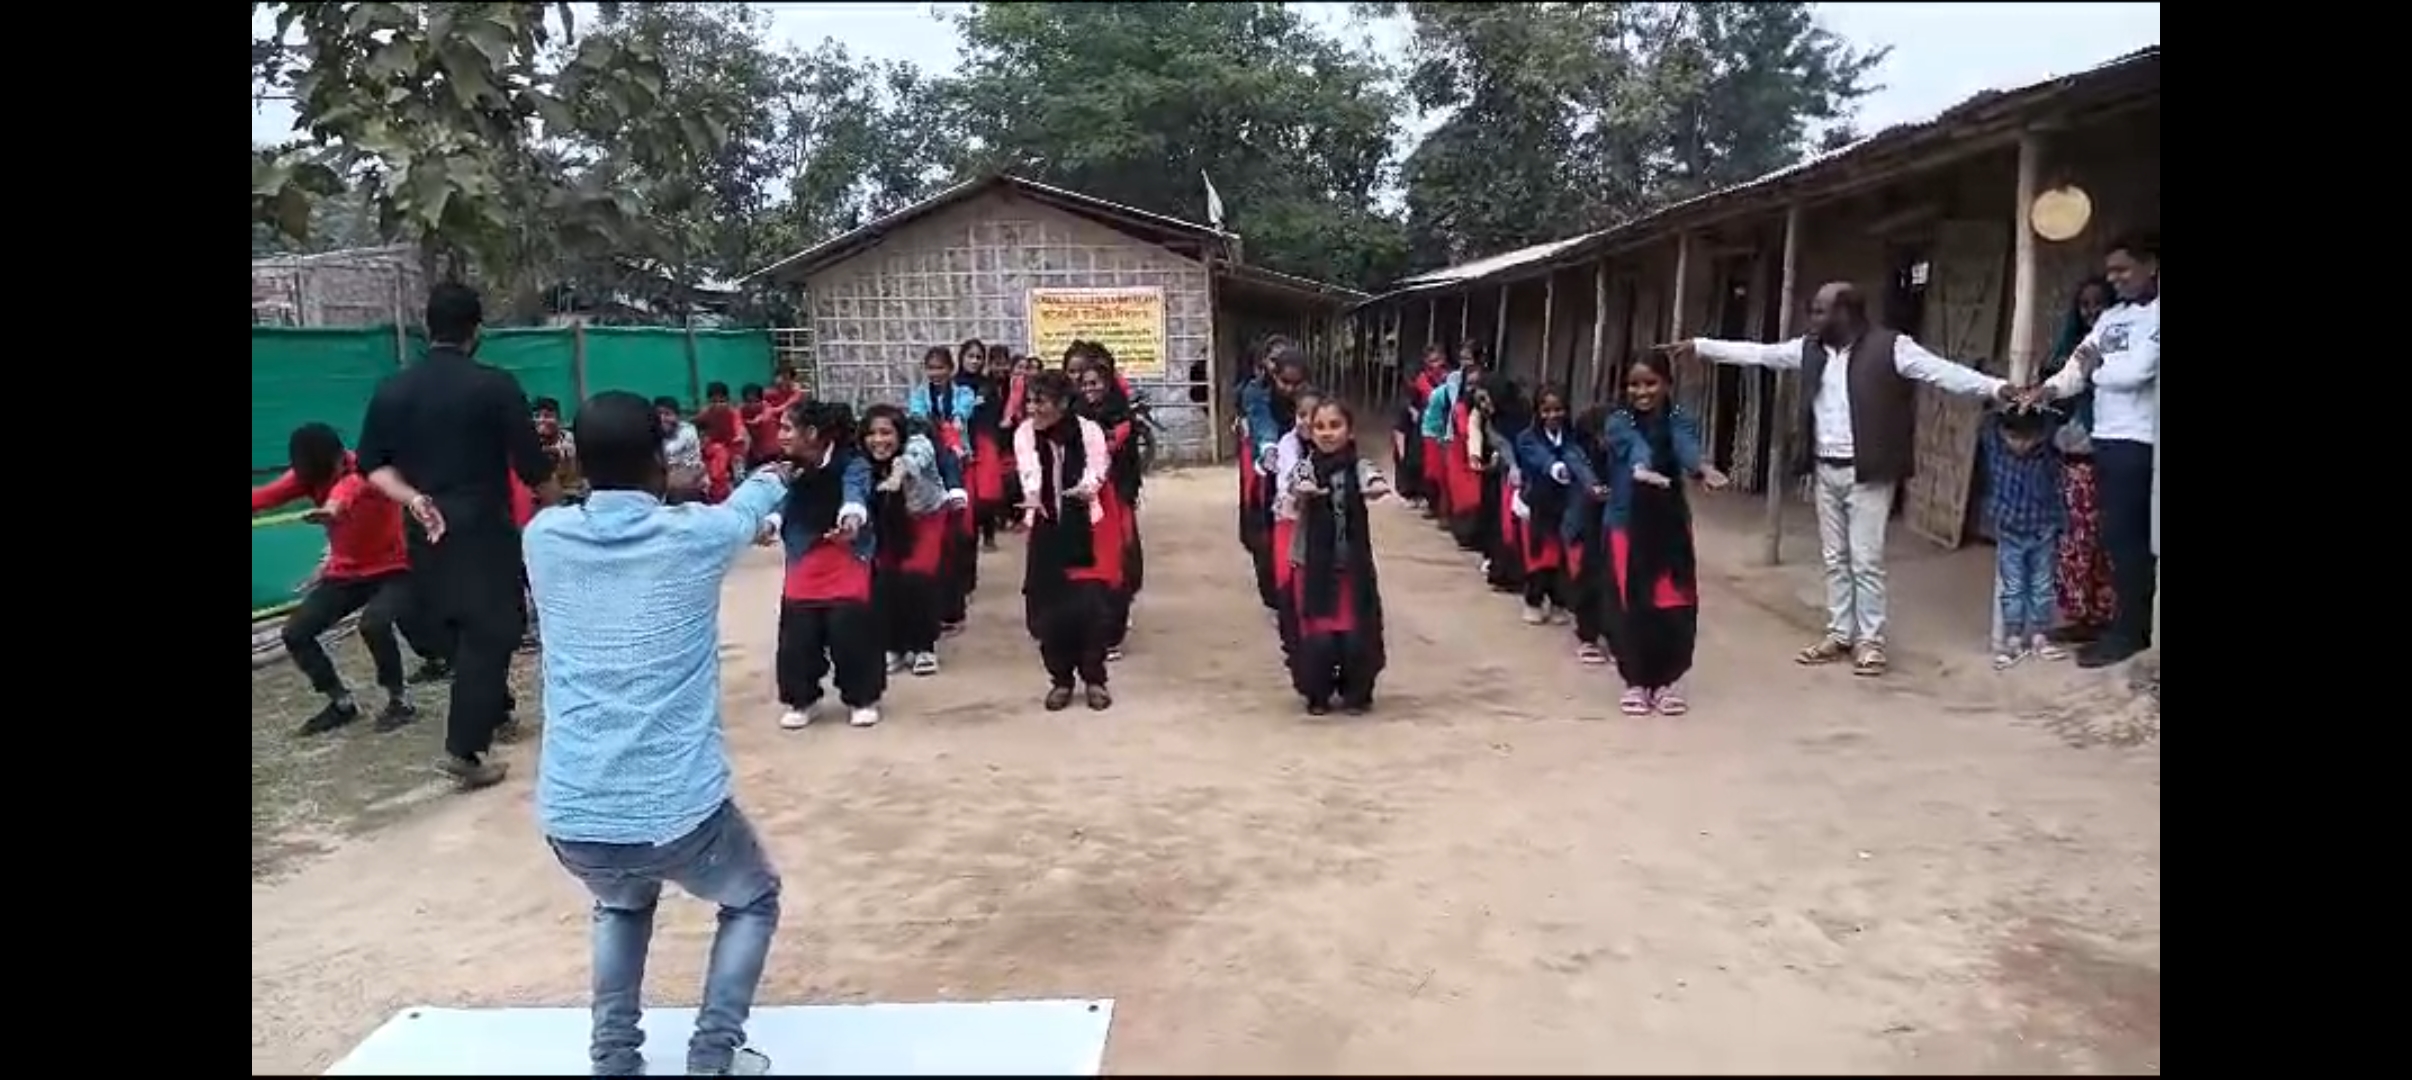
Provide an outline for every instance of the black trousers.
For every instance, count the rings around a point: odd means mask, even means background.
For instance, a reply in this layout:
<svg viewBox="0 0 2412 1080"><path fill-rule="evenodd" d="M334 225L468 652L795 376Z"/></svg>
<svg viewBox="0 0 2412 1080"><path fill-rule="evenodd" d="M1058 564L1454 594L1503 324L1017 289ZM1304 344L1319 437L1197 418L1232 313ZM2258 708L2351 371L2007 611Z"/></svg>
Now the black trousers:
<svg viewBox="0 0 2412 1080"><path fill-rule="evenodd" d="M319 694L331 697L346 693L346 686L319 638L348 615L360 612L359 634L372 659L378 685L394 693L403 689L406 680L397 631L422 655L432 655L413 628L408 571L397 571L372 577L343 579L323 579L314 585L284 622L281 637L289 656Z"/></svg>
<svg viewBox="0 0 2412 1080"><path fill-rule="evenodd" d="M1072 581L1030 614L1031 629L1038 642L1041 658L1053 687L1070 688L1077 681L1090 686L1106 686L1108 679L1105 652L1119 631L1109 626L1113 606L1113 590L1100 582Z"/></svg>
<svg viewBox="0 0 2412 1080"><path fill-rule="evenodd" d="M779 701L790 709L808 709L824 697L823 680L833 674L840 701L850 709L876 706L885 694L887 676L875 619L869 606L859 603L824 604L782 600L777 631L774 673Z"/></svg>
<svg viewBox="0 0 2412 1080"><path fill-rule="evenodd" d="M887 652L909 654L934 651L939 633L942 606L947 585L940 577L911 573L880 567L874 572L872 608L877 614L879 647Z"/></svg>
<svg viewBox="0 0 2412 1080"><path fill-rule="evenodd" d="M509 682L510 662L520 643L524 625L524 594L520 588L522 560L518 531L507 524L448 530L440 544L426 544L413 529L410 556L413 569L412 602L441 641L439 648L453 666L445 740L446 753L474 761L490 749L495 730L507 720L512 704Z"/></svg>
<svg viewBox="0 0 2412 1080"><path fill-rule="evenodd" d="M1523 602L1528 607L1535 607L1548 603L1562 610L1573 610L1574 603L1564 570L1558 568L1526 571L1522 590Z"/></svg>
<svg viewBox="0 0 2412 1080"><path fill-rule="evenodd" d="M1371 705L1377 673L1353 633L1320 633L1299 637L1292 651L1291 664L1294 687L1309 704L1329 704L1336 696L1344 707L1359 707Z"/></svg>
<svg viewBox="0 0 2412 1080"><path fill-rule="evenodd" d="M1621 678L1630 687L1652 690L1664 689L1683 679L1693 665L1697 631L1697 607L1630 607L1624 610L1615 643L1615 657Z"/></svg>
<svg viewBox="0 0 2412 1080"><path fill-rule="evenodd" d="M2097 439L2094 443L2102 542L2110 560L2113 587L2117 600L2117 612L2106 636L2108 643L2142 649L2151 645L2153 599L2157 584L2157 562L2151 547L2152 469L2154 446L2136 441Z"/></svg>

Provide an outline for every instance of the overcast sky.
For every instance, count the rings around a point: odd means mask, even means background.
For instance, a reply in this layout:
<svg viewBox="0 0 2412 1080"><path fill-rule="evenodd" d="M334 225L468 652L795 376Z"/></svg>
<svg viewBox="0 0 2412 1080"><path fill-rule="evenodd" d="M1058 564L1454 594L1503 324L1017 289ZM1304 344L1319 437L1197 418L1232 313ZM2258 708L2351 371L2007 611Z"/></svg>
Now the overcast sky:
<svg viewBox="0 0 2412 1080"><path fill-rule="evenodd" d="M1864 133L1936 113L1982 90L2016 86L2078 71L2160 40L2160 3L1826 3L1817 5L1827 26L1860 47L1890 45L1893 52L1874 74L1881 89L1861 102L1856 124ZM935 3L794 3L761 4L773 11L773 36L803 48L834 37L858 55L910 61L926 69L953 66L959 39L944 16L963 5ZM1408 36L1399 21L1356 25L1345 3L1307 3L1310 17L1354 36L1369 36L1387 54L1403 57ZM252 130L254 142L275 142L288 136L292 112L281 102L255 105ZM255 18L255 32L264 32L265 19Z"/></svg>

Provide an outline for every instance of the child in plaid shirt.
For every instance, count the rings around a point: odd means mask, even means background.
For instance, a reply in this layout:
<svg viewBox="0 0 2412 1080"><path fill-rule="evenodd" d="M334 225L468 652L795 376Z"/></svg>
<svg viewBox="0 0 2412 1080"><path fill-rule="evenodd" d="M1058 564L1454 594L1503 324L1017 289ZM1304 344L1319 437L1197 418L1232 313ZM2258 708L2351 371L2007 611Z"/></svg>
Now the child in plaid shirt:
<svg viewBox="0 0 2412 1080"><path fill-rule="evenodd" d="M1997 543L1997 591L2001 628L1992 663L1996 670L2005 670L2031 655L2058 660L2065 653L2047 639L2055 613L2054 569L2056 553L2065 518L2059 451L2051 440L2052 417L2040 409L2023 409L1993 414L1983 430L1982 443L1988 474L1987 508Z"/></svg>

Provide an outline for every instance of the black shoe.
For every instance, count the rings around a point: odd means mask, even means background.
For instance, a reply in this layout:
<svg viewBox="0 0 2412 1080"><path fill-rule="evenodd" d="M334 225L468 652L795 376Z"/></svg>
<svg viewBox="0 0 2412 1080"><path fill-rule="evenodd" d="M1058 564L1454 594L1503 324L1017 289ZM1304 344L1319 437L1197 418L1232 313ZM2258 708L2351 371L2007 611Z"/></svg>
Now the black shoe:
<svg viewBox="0 0 2412 1080"><path fill-rule="evenodd" d="M2075 662L2079 668L2094 669L2112 666L2130 659L2141 651L2138 647L2119 641L2106 638L2079 650Z"/></svg>
<svg viewBox="0 0 2412 1080"><path fill-rule="evenodd" d="M438 771L454 779L460 789L466 791L489 787L501 782L507 774L507 766L499 762L460 758L449 755L439 760L436 767Z"/></svg>
<svg viewBox="0 0 2412 1080"><path fill-rule="evenodd" d="M422 662L418 669L411 673L406 680L409 685L424 685L449 680L454 672L446 661L430 659Z"/></svg>
<svg viewBox="0 0 2412 1080"><path fill-rule="evenodd" d="M375 720L373 730L378 733L390 733L409 725L418 719L418 712L414 705L407 701L396 698L388 701Z"/></svg>
<svg viewBox="0 0 2412 1080"><path fill-rule="evenodd" d="M360 711L356 703L348 701L330 701L327 705L303 723L295 733L300 736L311 736L330 732L356 721L360 716Z"/></svg>
<svg viewBox="0 0 2412 1080"><path fill-rule="evenodd" d="M1306 706L1306 711L1309 716L1320 717L1328 715L1330 711L1330 705L1324 701L1309 701Z"/></svg>
<svg viewBox="0 0 2412 1080"><path fill-rule="evenodd" d="M1055 686L1048 691L1043 700L1043 708L1050 712L1061 711L1069 707L1074 696L1073 689L1068 686Z"/></svg>

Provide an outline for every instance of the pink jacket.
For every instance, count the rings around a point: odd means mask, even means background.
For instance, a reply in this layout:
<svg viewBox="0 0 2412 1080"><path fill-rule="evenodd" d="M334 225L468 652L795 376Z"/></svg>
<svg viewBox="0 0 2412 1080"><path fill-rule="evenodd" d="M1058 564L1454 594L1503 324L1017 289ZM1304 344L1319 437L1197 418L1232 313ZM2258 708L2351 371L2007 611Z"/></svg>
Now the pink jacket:
<svg viewBox="0 0 2412 1080"><path fill-rule="evenodd" d="M1093 496L1104 486L1110 455L1103 430L1093 421L1080 417L1066 417L1064 422L1073 422L1079 425L1084 451L1083 471L1076 483L1068 485L1058 482L1056 490L1068 496L1077 493L1087 499L1091 523L1102 521L1103 507ZM1036 502L1043 490L1040 458L1036 448L1037 432L1030 421L1024 419L1015 427L1014 440L1016 465L1025 499L1030 501L1025 514L1026 520L1035 519Z"/></svg>

